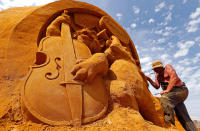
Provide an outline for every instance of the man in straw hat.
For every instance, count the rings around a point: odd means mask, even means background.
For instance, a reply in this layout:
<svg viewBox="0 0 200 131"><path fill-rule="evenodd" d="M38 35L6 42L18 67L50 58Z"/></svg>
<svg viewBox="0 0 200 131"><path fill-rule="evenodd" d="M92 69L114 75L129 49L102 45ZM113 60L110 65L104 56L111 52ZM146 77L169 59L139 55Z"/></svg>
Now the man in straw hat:
<svg viewBox="0 0 200 131"><path fill-rule="evenodd" d="M161 86L163 90L158 94L161 94L161 99L160 97L161 104L164 110L164 119L166 123L171 123L175 125L174 113L174 109L175 111L177 116L183 127L188 131L197 131L197 129L191 119L183 102L184 102L188 95L188 90L184 82L183 83L177 75L176 72L173 67L169 64L168 64L164 67L161 61L154 61L152 64L152 68L155 72L155 82L150 78L147 75L146 77L147 79L151 84L154 88L159 89L160 87Z"/></svg>

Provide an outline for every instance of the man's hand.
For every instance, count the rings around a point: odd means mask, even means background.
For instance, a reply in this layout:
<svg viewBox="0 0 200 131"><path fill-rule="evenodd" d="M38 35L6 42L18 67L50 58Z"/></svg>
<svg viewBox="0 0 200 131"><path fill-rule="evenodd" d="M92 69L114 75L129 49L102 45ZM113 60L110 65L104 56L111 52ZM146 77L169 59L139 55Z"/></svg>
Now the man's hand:
<svg viewBox="0 0 200 131"><path fill-rule="evenodd" d="M166 93L171 92L168 90L164 90L159 93L162 95Z"/></svg>
<svg viewBox="0 0 200 131"><path fill-rule="evenodd" d="M97 74L98 75L106 75L108 70L108 64L107 59L105 55L106 54L101 53L97 53L95 54L91 57L85 60L78 61L74 66L74 67L71 73L74 75L74 80L79 80L84 82L85 83L89 83L93 81Z"/></svg>
<svg viewBox="0 0 200 131"><path fill-rule="evenodd" d="M145 75L147 80L150 81L151 79L151 78Z"/></svg>

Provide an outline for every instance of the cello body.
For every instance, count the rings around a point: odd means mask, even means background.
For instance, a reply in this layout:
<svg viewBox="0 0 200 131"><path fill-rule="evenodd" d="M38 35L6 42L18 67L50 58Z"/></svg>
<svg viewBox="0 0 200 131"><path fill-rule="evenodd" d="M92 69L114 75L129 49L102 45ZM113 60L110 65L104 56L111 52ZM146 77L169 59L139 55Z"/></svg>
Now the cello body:
<svg viewBox="0 0 200 131"><path fill-rule="evenodd" d="M102 117L106 113L108 106L108 96L105 87L103 78L97 75L93 82L86 84L78 84L81 88L79 93L75 92L69 92L68 90L69 88L76 89L76 85L68 86L63 85L64 80L63 76L68 77L65 71L65 64L69 64L67 63L70 62L70 58L66 59L67 57L63 55L63 46L64 44L61 37L57 36L49 36L44 38L40 41L39 50L36 54L36 61L34 66L32 66L22 89L22 98L26 107L31 114L39 120L47 124L54 125L73 125L74 121L73 114L80 114L81 124L83 124L94 121ZM75 40L73 40L74 47L76 51L76 56L80 56L77 58L88 58L92 55L89 49L86 45ZM72 106L70 103L73 103L73 108ZM72 69L66 69L68 71ZM82 111L77 111L77 109L80 110ZM73 53L73 51L70 52Z"/></svg>

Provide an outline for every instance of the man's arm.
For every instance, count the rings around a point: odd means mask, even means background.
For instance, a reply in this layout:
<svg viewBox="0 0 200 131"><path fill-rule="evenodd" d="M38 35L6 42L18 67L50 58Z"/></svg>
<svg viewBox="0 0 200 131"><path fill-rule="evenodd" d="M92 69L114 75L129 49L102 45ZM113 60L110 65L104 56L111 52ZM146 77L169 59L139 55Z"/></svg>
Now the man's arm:
<svg viewBox="0 0 200 131"><path fill-rule="evenodd" d="M146 76L147 79L155 89L159 89L160 87L158 80L156 78L155 83L150 77Z"/></svg>

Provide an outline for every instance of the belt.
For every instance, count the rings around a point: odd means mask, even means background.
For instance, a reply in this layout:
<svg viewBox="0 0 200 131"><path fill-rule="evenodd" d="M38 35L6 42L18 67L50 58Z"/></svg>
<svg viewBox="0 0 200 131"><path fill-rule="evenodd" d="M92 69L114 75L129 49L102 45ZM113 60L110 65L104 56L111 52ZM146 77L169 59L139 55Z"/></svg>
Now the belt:
<svg viewBox="0 0 200 131"><path fill-rule="evenodd" d="M175 86L172 88L177 88L186 87L185 84L185 82L183 85L179 86Z"/></svg>

